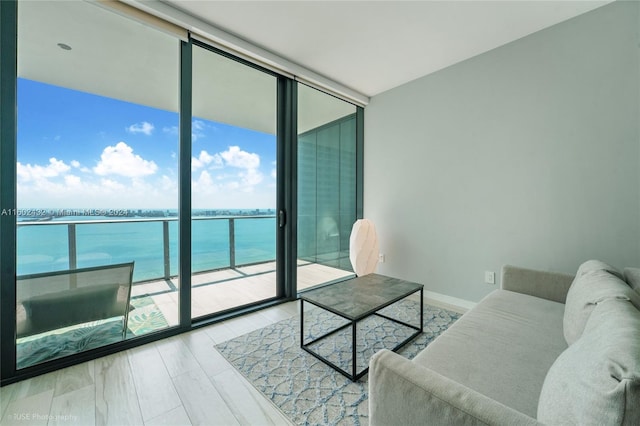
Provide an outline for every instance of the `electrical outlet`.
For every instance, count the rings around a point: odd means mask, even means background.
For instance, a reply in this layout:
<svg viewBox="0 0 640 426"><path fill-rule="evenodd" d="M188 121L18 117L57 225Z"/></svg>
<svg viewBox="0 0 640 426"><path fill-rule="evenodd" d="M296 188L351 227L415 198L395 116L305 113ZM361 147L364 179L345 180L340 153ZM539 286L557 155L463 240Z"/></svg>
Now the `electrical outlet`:
<svg viewBox="0 0 640 426"><path fill-rule="evenodd" d="M495 272L489 271L485 271L485 283L490 284L495 284Z"/></svg>
<svg viewBox="0 0 640 426"><path fill-rule="evenodd" d="M380 253L379 256L379 260L378 258L379 263L385 263L386 258L385 255L386 254Z"/></svg>

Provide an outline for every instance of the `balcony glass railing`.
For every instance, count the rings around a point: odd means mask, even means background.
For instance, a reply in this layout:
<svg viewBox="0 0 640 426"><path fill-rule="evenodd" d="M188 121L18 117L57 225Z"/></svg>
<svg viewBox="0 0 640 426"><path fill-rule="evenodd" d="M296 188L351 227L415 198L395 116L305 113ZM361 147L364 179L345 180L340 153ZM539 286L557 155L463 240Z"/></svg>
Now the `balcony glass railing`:
<svg viewBox="0 0 640 426"><path fill-rule="evenodd" d="M17 238L17 271L19 275L135 261L134 282L167 279L178 274L178 218L62 221L18 221ZM274 215L266 216L196 217L192 218L192 269L194 273L236 267L275 260L276 225Z"/></svg>

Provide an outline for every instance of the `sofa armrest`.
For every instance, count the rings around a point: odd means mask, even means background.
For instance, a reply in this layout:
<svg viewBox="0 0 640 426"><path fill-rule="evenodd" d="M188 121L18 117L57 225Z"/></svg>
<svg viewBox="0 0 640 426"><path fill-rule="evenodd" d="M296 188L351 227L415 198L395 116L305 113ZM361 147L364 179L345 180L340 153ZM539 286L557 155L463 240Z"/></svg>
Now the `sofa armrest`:
<svg viewBox="0 0 640 426"><path fill-rule="evenodd" d="M371 426L396 425L456 425L460 424L471 425L540 425L536 420L435 372L388 350L381 350L370 359L369 380L369 420Z"/></svg>
<svg viewBox="0 0 640 426"><path fill-rule="evenodd" d="M557 302L565 303L567 293L574 278L572 275L521 268L509 265L505 265L502 269L501 289L502 289L538 297Z"/></svg>

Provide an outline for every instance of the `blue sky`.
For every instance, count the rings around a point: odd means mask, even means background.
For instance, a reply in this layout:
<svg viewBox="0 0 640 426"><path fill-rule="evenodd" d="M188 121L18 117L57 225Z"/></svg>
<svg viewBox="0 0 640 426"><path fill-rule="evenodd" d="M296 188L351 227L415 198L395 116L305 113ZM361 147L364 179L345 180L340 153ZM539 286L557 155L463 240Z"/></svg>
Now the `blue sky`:
<svg viewBox="0 0 640 426"><path fill-rule="evenodd" d="M18 208L176 208L178 201L178 114L152 108L23 79L18 80ZM275 204L275 172L276 138L272 135L205 120L194 118L192 122L192 194L194 208L273 208Z"/></svg>

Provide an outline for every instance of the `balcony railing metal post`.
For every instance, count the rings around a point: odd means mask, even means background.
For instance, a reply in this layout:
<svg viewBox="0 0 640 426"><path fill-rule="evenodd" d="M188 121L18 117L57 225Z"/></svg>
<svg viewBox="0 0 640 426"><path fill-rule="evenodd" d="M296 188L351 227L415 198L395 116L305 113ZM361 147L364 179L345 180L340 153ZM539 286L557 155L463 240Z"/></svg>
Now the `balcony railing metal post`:
<svg viewBox="0 0 640 426"><path fill-rule="evenodd" d="M232 217L228 220L229 226L229 248L230 268L235 268L235 221Z"/></svg>
<svg viewBox="0 0 640 426"><path fill-rule="evenodd" d="M68 229L68 251L69 269L72 270L77 268L77 250L76 227L76 223L71 223L67 225ZM70 288L77 288L77 278L75 274L72 274L70 278Z"/></svg>
<svg viewBox="0 0 640 426"><path fill-rule="evenodd" d="M68 224L68 253L69 269L77 269L77 257L76 226L75 222Z"/></svg>
<svg viewBox="0 0 640 426"><path fill-rule="evenodd" d="M163 226L163 243L164 275L164 279L169 279L171 272L170 256L169 241L169 223L166 219L162 222Z"/></svg>

